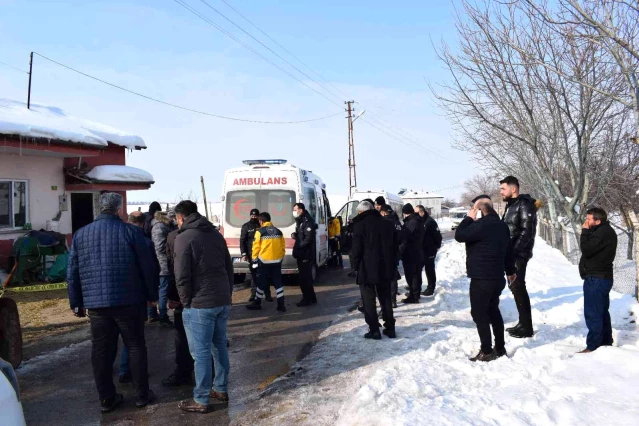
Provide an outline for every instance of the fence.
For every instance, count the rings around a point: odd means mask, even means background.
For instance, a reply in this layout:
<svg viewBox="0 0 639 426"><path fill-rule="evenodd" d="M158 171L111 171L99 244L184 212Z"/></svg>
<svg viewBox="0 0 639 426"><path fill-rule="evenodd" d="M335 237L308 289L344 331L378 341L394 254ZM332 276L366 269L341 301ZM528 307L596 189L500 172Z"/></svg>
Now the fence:
<svg viewBox="0 0 639 426"><path fill-rule="evenodd" d="M617 229L618 239L617 252L613 266L614 278L614 282L613 289L618 292L635 296L637 299L639 290L637 276L637 252L632 245L634 236ZM548 244L562 252L571 263L578 264L581 255L579 243L580 236L571 229L555 228L549 223L541 220L538 225L538 233Z"/></svg>

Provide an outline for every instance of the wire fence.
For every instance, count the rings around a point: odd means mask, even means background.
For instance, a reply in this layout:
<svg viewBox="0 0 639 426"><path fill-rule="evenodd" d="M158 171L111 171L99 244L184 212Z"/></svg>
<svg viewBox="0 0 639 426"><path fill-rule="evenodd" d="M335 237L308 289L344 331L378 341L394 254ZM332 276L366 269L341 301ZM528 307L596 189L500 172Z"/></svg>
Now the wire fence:
<svg viewBox="0 0 639 426"><path fill-rule="evenodd" d="M633 245L634 235L621 229L616 229L618 239L617 252L613 266L614 280L613 288L616 292L633 295L636 299L638 296L639 286L637 276L637 259L636 252ZM581 253L579 243L580 236L570 229L556 228L549 223L541 220L538 225L538 235L553 247L559 250L565 255L568 260L574 264L578 264L580 259Z"/></svg>

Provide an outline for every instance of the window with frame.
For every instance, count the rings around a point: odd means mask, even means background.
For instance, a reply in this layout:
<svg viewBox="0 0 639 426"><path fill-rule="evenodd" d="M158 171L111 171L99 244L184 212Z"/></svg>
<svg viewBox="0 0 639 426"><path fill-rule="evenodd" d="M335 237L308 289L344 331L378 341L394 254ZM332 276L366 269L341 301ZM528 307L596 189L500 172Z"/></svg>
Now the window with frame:
<svg viewBox="0 0 639 426"><path fill-rule="evenodd" d="M310 187L304 187L304 203L307 210L313 219L315 223L318 223L318 209L316 192L314 188Z"/></svg>
<svg viewBox="0 0 639 426"><path fill-rule="evenodd" d="M21 228L28 222L28 183L24 180L12 180L0 179L0 228Z"/></svg>

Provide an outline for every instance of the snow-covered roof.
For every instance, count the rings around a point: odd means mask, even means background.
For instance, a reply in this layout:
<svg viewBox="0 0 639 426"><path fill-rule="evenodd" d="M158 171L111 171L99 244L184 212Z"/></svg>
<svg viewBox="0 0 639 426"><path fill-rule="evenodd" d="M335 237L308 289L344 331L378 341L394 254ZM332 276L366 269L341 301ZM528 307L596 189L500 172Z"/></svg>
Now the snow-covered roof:
<svg viewBox="0 0 639 426"><path fill-rule="evenodd" d="M444 198L444 196L435 193L427 192L422 192L408 191L401 195L402 198L407 199L411 199L416 198L420 199L439 198Z"/></svg>
<svg viewBox="0 0 639 426"><path fill-rule="evenodd" d="M31 104L31 109L27 109L26 103L0 98L0 134L14 135L37 138L47 138L53 140L65 141L94 146L107 146L108 142L131 149L146 147L142 137L124 132L106 125L72 116L61 109L56 107Z"/></svg>
<svg viewBox="0 0 639 426"><path fill-rule="evenodd" d="M144 170L128 166L118 165L103 165L95 167L85 175L86 177L99 182L119 182L154 183L153 175Z"/></svg>

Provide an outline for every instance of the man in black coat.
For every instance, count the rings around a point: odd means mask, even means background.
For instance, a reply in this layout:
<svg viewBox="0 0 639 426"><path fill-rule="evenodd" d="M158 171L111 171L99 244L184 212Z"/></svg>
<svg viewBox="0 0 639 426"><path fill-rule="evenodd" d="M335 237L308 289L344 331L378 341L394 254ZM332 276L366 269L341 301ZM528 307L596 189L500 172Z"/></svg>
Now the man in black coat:
<svg viewBox="0 0 639 426"><path fill-rule="evenodd" d="M292 237L295 241L293 251L293 256L297 261L298 266L300 287L302 294L302 300L296 304L299 307L303 307L318 303L314 289L312 272L315 262L316 241L315 239L317 226L302 202L294 205L293 214L296 220L296 230Z"/></svg>
<svg viewBox="0 0 639 426"><path fill-rule="evenodd" d="M466 255L467 275L471 279L470 288L471 316L476 324L481 343L481 351L470 361L492 361L506 354L504 339L504 324L499 308L499 297L505 286L504 271L508 277L508 281L512 282L515 278L515 266L508 228L501 220L493 208L488 196L484 195L475 199L473 208L460 224L455 233L455 239L466 244ZM495 338L495 346L493 350L490 331L491 325ZM479 219L478 212L482 212Z"/></svg>
<svg viewBox="0 0 639 426"><path fill-rule="evenodd" d="M410 290L408 297L401 302L405 303L419 303L421 293L422 279L421 272L424 259L423 249L424 229L423 223L411 204L408 203L403 206L402 210L404 217L404 235L405 247L402 252L402 261L406 280Z"/></svg>
<svg viewBox="0 0 639 426"><path fill-rule="evenodd" d="M586 220L583 225L580 241L582 255L579 265L580 276L584 281L584 314L588 330L587 341L587 348L580 353L591 353L601 346L612 346L613 342L611 320L609 312L610 299L609 295L613 285L613 263L616 255L617 245L617 234L607 220L607 214L603 209L594 207L588 210Z"/></svg>
<svg viewBox="0 0 639 426"><path fill-rule="evenodd" d="M508 203L502 219L508 226L517 270L517 280L509 285L519 313L519 324L507 330L512 337L520 338L533 337L533 330L530 300L526 287L526 273L528 261L532 258L537 222L537 201L528 195L519 193L519 180L512 176L508 176L500 181L500 192L503 199Z"/></svg>
<svg viewBox="0 0 639 426"><path fill-rule="evenodd" d="M436 273L435 262L437 251L441 248L442 238L437 222L433 219L423 205L419 205L417 208L418 212L424 223L425 234L424 235L424 266L428 284L427 289L421 294L428 297L435 295L434 294L436 283Z"/></svg>
<svg viewBox="0 0 639 426"><path fill-rule="evenodd" d="M394 252L394 228L390 222L383 220L379 212L368 201L363 201L358 206L358 215L353 219L354 225L353 246L352 251L353 267L357 272L357 283L360 287L365 317L370 331L363 336L368 339L380 340L381 337L376 309L376 292L382 311L382 317L384 321L384 334L391 338L396 337L391 296L391 281L394 276L396 266Z"/></svg>
<svg viewBox="0 0 639 426"><path fill-rule="evenodd" d="M393 243L393 250L395 262L395 269L391 283L391 297L393 308L397 308L398 281L401 277L398 270L399 262L401 259L401 249L405 248L405 242L403 241L404 235L401 222L396 214L390 205L384 205L380 212L383 219L392 224L394 230Z"/></svg>
<svg viewBox="0 0 639 426"><path fill-rule="evenodd" d="M242 259L243 262L247 262L249 266L251 275L251 294L249 299L249 303L255 301L257 288L257 269L251 267L253 259L251 258L252 254L252 249L255 232L260 227L259 218L258 219L260 213L258 209L252 209L250 212L250 220L242 226L240 238L240 247ZM267 300L272 301L272 298L270 294L270 285L265 295Z"/></svg>

